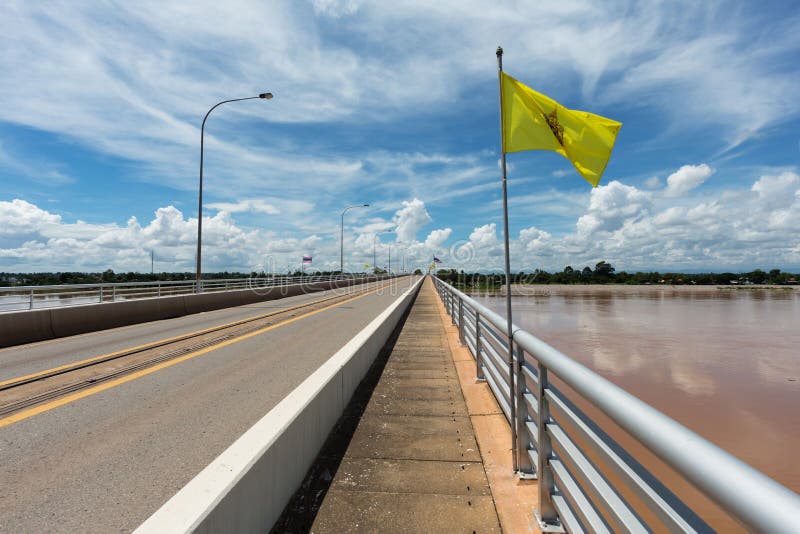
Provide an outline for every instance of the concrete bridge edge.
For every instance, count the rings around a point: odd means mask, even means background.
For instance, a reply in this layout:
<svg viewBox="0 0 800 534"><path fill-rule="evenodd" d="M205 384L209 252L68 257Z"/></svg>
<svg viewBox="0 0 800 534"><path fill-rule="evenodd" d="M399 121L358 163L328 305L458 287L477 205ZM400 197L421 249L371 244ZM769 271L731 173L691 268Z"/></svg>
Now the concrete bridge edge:
<svg viewBox="0 0 800 534"><path fill-rule="evenodd" d="M219 456L141 525L135 532L141 534L168 532L264 532L271 528L302 481L334 425L342 414L356 388L412 303L423 282L423 276L409 289Z"/></svg>

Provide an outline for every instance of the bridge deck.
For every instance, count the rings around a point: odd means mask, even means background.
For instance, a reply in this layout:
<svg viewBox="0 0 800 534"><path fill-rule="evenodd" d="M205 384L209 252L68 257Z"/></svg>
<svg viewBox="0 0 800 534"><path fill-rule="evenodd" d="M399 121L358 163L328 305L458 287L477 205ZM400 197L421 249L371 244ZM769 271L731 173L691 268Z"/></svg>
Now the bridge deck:
<svg viewBox="0 0 800 534"><path fill-rule="evenodd" d="M339 428L329 441L301 490L287 509L275 528L310 530L314 532L376 532L395 531L500 532L500 527L494 502L445 331L436 294L430 281L426 281L388 355L382 358L386 366L375 371L361 392L357 392ZM321 503L319 495L329 486ZM329 472L336 472L331 482Z"/></svg>
<svg viewBox="0 0 800 534"><path fill-rule="evenodd" d="M312 532L388 531L500 532L500 526L494 502L438 306L437 297L430 281L426 281L416 300L393 348L376 388L371 396L315 520Z"/></svg>

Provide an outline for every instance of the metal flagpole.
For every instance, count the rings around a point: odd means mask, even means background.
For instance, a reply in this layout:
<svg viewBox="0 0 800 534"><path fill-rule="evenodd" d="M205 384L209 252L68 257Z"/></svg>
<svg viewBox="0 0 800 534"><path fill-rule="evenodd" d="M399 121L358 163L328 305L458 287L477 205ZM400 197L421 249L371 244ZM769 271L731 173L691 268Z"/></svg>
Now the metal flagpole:
<svg viewBox="0 0 800 534"><path fill-rule="evenodd" d="M498 65L498 73L500 108L501 159L502 181L504 238L505 262L506 294L507 333L508 343L509 391L510 423L512 438L513 471L516 472L518 467L517 448L516 415L515 375L514 368L513 339L513 326L511 304L511 287L508 214L506 156L504 140L503 94L502 87L502 59L503 51L502 47L498 47L496 53Z"/></svg>

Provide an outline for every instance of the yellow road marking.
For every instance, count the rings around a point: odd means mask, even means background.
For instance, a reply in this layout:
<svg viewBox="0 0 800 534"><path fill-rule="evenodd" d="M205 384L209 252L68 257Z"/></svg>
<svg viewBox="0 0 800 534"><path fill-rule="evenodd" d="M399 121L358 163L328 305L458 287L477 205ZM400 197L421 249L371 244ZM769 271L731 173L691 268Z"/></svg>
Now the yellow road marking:
<svg viewBox="0 0 800 534"><path fill-rule="evenodd" d="M27 380L43 376L66 369L77 367L130 352L146 350L179 340L197 336L216 331L229 327L244 323L251 322L282 313L305 307L334 298L338 298L338 296L333 296L286 308L267 313L259 316L255 316L192 332L183 334L153 342L128 348L56 367L0 382L0 387L13 383ZM385 286L370 290L367 294L376 291Z"/></svg>
<svg viewBox="0 0 800 534"><path fill-rule="evenodd" d="M182 362L267 332L353 301L358 300L383 288L381 287L349 299L304 314L220 343L153 366L98 385L91 388L79 391L44 404L24 410L0 420L0 428L4 427L56 408L120 385Z"/></svg>

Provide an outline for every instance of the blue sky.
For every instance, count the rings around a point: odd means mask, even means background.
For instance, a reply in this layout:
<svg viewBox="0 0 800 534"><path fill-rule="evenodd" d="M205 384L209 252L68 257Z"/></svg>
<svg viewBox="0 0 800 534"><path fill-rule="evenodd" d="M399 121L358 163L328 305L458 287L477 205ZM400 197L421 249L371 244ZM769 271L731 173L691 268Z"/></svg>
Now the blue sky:
<svg viewBox="0 0 800 534"><path fill-rule="evenodd" d="M150 250L155 251L157 270L194 270L200 122L216 101L272 91L276 98L227 104L215 110L207 122L204 205L204 269L209 271L296 267L303 254L313 254L316 269L338 267L340 212L348 204L371 203L371 207L346 214L346 268L359 270L372 263L373 243L380 242L378 265L385 266L390 242L393 255L421 267L435 253L448 266L469 270L502 268L502 245L496 47L503 45L505 71L568 107L587 110L624 123L600 188L592 189L561 156L543 151L508 155L513 270L591 265L603 259L625 270L800 270L800 109L796 102L800 81L800 9L794 2L495 2L374 2L325 0L286 2L99 3L11 2L0 7L0 99L0 271L102 270L149 271Z"/></svg>

